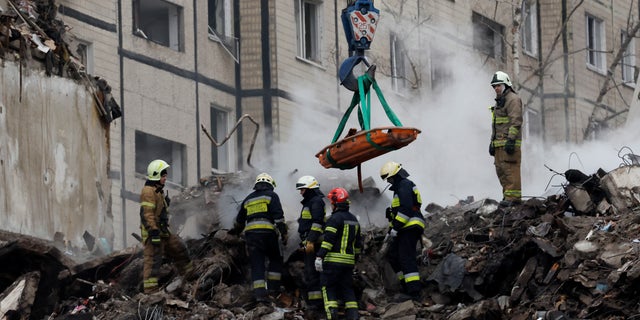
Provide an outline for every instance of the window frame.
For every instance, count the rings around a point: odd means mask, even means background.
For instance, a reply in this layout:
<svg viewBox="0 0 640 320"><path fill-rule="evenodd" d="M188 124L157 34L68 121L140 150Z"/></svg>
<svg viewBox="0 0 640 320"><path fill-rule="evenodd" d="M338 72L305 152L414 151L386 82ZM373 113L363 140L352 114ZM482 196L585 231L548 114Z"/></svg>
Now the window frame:
<svg viewBox="0 0 640 320"><path fill-rule="evenodd" d="M624 52L621 61L621 78L624 84L629 85L635 87L636 68L635 45L635 38L632 38L628 46ZM628 35L626 31L622 29L620 39L622 44L625 41Z"/></svg>
<svg viewBox="0 0 640 320"><path fill-rule="evenodd" d="M486 17L472 10L473 45L473 47L477 50L490 57L502 62L506 62L506 51L504 39L505 27L497 22Z"/></svg>
<svg viewBox="0 0 640 320"><path fill-rule="evenodd" d="M586 61L587 67L601 74L605 74L606 66L606 55L605 51L606 45L606 37L604 20L587 13L585 17L585 35Z"/></svg>
<svg viewBox="0 0 640 320"><path fill-rule="evenodd" d="M187 185L187 157L186 152L187 148L185 144L180 143L157 136L148 133L137 129L134 134L135 164L135 170L137 175L141 175L147 178L147 167L150 162L156 159L161 159L165 161L171 166L169 170L167 179L172 185L181 186Z"/></svg>
<svg viewBox="0 0 640 320"><path fill-rule="evenodd" d="M322 13L322 6L323 2L318 0L295 0L296 25L297 41L297 57L303 60L319 64L321 64L321 43L322 25L321 21ZM314 8L314 12L306 12L309 8ZM309 17L313 20L308 21Z"/></svg>
<svg viewBox="0 0 640 320"><path fill-rule="evenodd" d="M538 6L536 0L524 0L522 6L522 13L523 15L521 32L522 48L524 53L532 57L537 58L538 56L538 35Z"/></svg>
<svg viewBox="0 0 640 320"><path fill-rule="evenodd" d="M233 29L233 19L231 1L229 0L208 0L208 32L212 40L217 40L221 41L234 36ZM222 18L222 27L217 27L212 26L212 17L218 18L218 17ZM212 15L211 8L213 3L216 7L216 12ZM218 8L218 4L222 3L222 9Z"/></svg>
<svg viewBox="0 0 640 320"><path fill-rule="evenodd" d="M210 129L211 135L217 143L221 143L229 132L230 128L231 111L221 106L212 103L210 106ZM230 172L233 168L233 162L234 148L233 139L229 139L222 146L215 146L212 142L211 157L211 168L212 172ZM222 120L223 128L218 128L217 124L221 123L217 119L216 115L224 115L224 119ZM222 167L220 164L221 158L225 164ZM222 158L219 156L222 152Z"/></svg>
<svg viewBox="0 0 640 320"><path fill-rule="evenodd" d="M132 34L136 36L157 44L179 52L184 52L184 10L182 6L163 0L133 0L132 7ZM157 14L158 10L162 10L167 9L166 19L162 19L162 14ZM161 20L166 22L166 30L160 25L156 23ZM156 16L151 15L155 10ZM155 25L150 25L152 21Z"/></svg>

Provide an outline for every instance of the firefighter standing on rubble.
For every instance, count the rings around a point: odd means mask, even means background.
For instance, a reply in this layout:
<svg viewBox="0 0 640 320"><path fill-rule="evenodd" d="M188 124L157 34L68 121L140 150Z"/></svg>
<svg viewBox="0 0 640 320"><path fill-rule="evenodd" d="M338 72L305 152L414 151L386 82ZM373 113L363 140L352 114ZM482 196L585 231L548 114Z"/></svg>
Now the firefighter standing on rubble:
<svg viewBox="0 0 640 320"><path fill-rule="evenodd" d="M327 314L327 319L337 319L339 300L343 302L346 312L346 320L359 319L358 305L353 287L353 272L355 263L362 247L362 242L360 226L358 220L349 210L349 197L347 191L342 188L334 188L328 195L332 208L332 214L327 221L324 229L322 245L317 254L315 265L317 271L321 272L321 281L325 310Z"/></svg>
<svg viewBox="0 0 640 320"><path fill-rule="evenodd" d="M397 296L396 300L419 300L421 288L420 276L416 260L416 245L421 238L425 228L425 221L420 210L422 202L420 192L414 183L407 178L409 174L399 163L391 161L383 165L380 171L381 178L391 184L390 190L394 192L391 206L386 211L386 216L390 223L390 227L385 241L390 241L387 257L391 266L402 285L404 292Z"/></svg>
<svg viewBox="0 0 640 320"><path fill-rule="evenodd" d="M494 157L494 163L497 175L503 190L503 199L500 203L501 206L508 207L521 202L521 150L523 115L523 106L520 98L512 87L512 83L509 77L505 72L497 71L493 76L491 84L496 94L496 105L490 108L492 115L492 133L489 151L490 155Z"/></svg>
<svg viewBox="0 0 640 320"><path fill-rule="evenodd" d="M174 260L180 273L188 277L192 272L193 266L190 259L188 250L180 237L171 233L169 229L167 208L170 202L169 197L164 194L163 190L167 177L167 169L171 166L163 160L153 160L147 167L147 179L140 195L140 211L142 240L144 245L143 254L144 258L143 271L143 285L145 294L159 291L159 283L158 279L163 257L165 253Z"/></svg>
<svg viewBox="0 0 640 320"><path fill-rule="evenodd" d="M316 270L314 265L317 251L319 250L322 240L321 236L324 228L326 210L325 209L324 195L320 190L318 181L312 176L303 176L297 181L296 186L303 198L301 202L302 206L300 217L298 219L298 231L305 254L305 260L304 275L307 307L307 311L311 313L322 310L323 298L320 283L320 273Z"/></svg>
<svg viewBox="0 0 640 320"><path fill-rule="evenodd" d="M287 238L287 227L285 223L283 210L279 197L274 191L276 184L273 178L268 173L261 173L256 178L252 193L245 198L236 217L233 229L228 232L232 234L239 234L244 231L248 253L250 258L252 284L255 301L265 303L270 301L269 296L276 297L281 291L280 287L283 263L283 253L279 241L286 246ZM265 281L265 270L267 272Z"/></svg>

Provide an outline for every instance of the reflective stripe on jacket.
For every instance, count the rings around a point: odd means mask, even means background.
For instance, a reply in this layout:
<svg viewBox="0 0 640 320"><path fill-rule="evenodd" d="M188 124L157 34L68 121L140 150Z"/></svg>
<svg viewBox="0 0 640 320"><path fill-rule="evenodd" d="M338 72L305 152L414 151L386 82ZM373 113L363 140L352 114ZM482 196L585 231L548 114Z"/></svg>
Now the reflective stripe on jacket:
<svg viewBox="0 0 640 320"><path fill-rule="evenodd" d="M246 197L242 203L240 210L234 223L244 227L244 231L265 231L278 229L280 233L286 234L287 230L284 221L284 214L279 197L271 188L258 188Z"/></svg>
<svg viewBox="0 0 640 320"><path fill-rule="evenodd" d="M507 140L516 140L516 146L521 146L523 117L523 109L522 102L518 95L511 89L508 89L506 93L500 97L496 99L496 105L490 109L492 113L492 135L491 142L494 147L504 147Z"/></svg>
<svg viewBox="0 0 640 320"><path fill-rule="evenodd" d="M360 227L356 217L351 213L344 209L337 209L327 220L323 235L324 238L320 249L316 256L323 258L324 263L331 263L351 265L355 265L355 255L360 253L362 246L362 241Z"/></svg>
<svg viewBox="0 0 640 320"><path fill-rule="evenodd" d="M391 227L398 231L409 228L419 228L424 230L426 224L420 210L422 202L420 193L416 185L410 180L406 178L394 177L394 182L390 188L394 193L391 207L392 209L392 214L390 224Z"/></svg>
<svg viewBox="0 0 640 320"><path fill-rule="evenodd" d="M325 216L326 214L325 203L323 199L324 196L319 189L308 189L304 194L301 203L303 205L300 216L298 219L298 232L301 236L301 240L306 240L314 242L318 241L319 238L323 231L325 223Z"/></svg>

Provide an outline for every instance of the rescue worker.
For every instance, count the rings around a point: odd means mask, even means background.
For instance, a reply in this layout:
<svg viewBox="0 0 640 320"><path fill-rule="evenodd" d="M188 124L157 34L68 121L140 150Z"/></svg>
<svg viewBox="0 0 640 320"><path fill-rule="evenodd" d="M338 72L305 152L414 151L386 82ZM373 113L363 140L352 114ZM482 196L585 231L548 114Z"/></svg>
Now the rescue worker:
<svg viewBox="0 0 640 320"><path fill-rule="evenodd" d="M421 282L416 259L416 245L421 238L425 228L425 221L420 210L422 202L420 192L414 183L407 178L409 174L399 163L391 161L382 166L380 172L381 178L391 184L390 190L394 192L391 206L386 209L386 216L390 223L390 226L386 241L390 241L387 256L390 264L402 286L404 292L396 296L396 300L401 301L412 300L416 301L420 300Z"/></svg>
<svg viewBox="0 0 640 320"><path fill-rule="evenodd" d="M353 286L353 272L355 263L362 247L362 242L360 226L358 220L349 210L349 196L346 190L342 188L335 188L329 192L328 197L332 207L332 214L326 222L323 234L323 240L315 261L316 270L321 272L321 281L325 311L328 319L338 319L338 300L343 301L347 320L359 319L358 306Z"/></svg>
<svg viewBox="0 0 640 320"><path fill-rule="evenodd" d="M254 190L243 201L235 220L233 229L228 232L232 234L239 234L244 230L247 249L250 261L252 284L255 301L261 303L265 303L270 301L269 295L276 297L281 291L280 287L283 263L283 254L278 237L284 246L287 241L287 227L285 223L283 210L279 197L274 191L276 184L275 180L267 173L261 173L255 178Z"/></svg>
<svg viewBox="0 0 640 320"><path fill-rule="evenodd" d="M300 217L298 219L298 231L305 253L304 281L305 285L307 307L307 311L311 313L322 310L323 300L320 283L320 273L315 270L315 261L316 253L319 249L321 244L321 236L323 232L326 211L322 193L319 188L319 184L315 177L307 175L299 178L296 184L296 188L300 193L303 198L301 202L302 206Z"/></svg>
<svg viewBox="0 0 640 320"><path fill-rule="evenodd" d="M494 157L494 164L498 178L502 187L503 199L500 203L501 206L508 207L521 202L521 148L523 117L523 105L520 98L512 87L512 83L509 77L505 72L497 71L493 76L491 84L496 94L496 105L490 108L492 115L492 133L489 151L490 155Z"/></svg>
<svg viewBox="0 0 640 320"><path fill-rule="evenodd" d="M180 237L170 232L168 221L168 208L170 200L163 190L167 177L167 170L170 166L167 162L158 159L149 163L147 170L147 179L140 195L140 211L142 240L144 245L143 254L144 259L143 270L143 285L145 293L153 293L159 291L159 278L160 268L165 254L174 261L180 274L187 278L192 274L193 267L188 250Z"/></svg>

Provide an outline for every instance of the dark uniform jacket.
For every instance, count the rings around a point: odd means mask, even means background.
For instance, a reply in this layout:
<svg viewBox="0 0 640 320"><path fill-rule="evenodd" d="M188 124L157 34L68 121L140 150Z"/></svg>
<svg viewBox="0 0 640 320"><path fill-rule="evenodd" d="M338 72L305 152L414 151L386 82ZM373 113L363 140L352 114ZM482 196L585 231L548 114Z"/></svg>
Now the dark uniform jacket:
<svg viewBox="0 0 640 320"><path fill-rule="evenodd" d="M235 226L244 226L244 232L261 232L278 231L283 238L287 233L287 229L284 218L284 214L280 200L278 195L273 191L273 187L267 183L257 183L255 189L255 191L248 195L242 203L241 208L236 218Z"/></svg>
<svg viewBox="0 0 640 320"><path fill-rule="evenodd" d="M362 242L360 226L356 217L346 209L338 209L328 218L324 231L324 238L320 249L316 256L323 258L324 263L331 263L349 265L355 265L355 256L360 253L362 246Z"/></svg>
<svg viewBox="0 0 640 320"><path fill-rule="evenodd" d="M391 209L393 210L390 219L390 226L397 231L401 231L405 229L414 228L419 228L424 231L425 226L425 222L420 210L422 202L420 193L417 187L411 180L397 176L394 176L393 183L390 189L394 192Z"/></svg>
<svg viewBox="0 0 640 320"><path fill-rule="evenodd" d="M305 241L318 242L318 240L323 231L325 220L326 209L325 208L324 196L319 189L308 189L303 195L301 215L298 219L298 233L300 234L301 240Z"/></svg>

